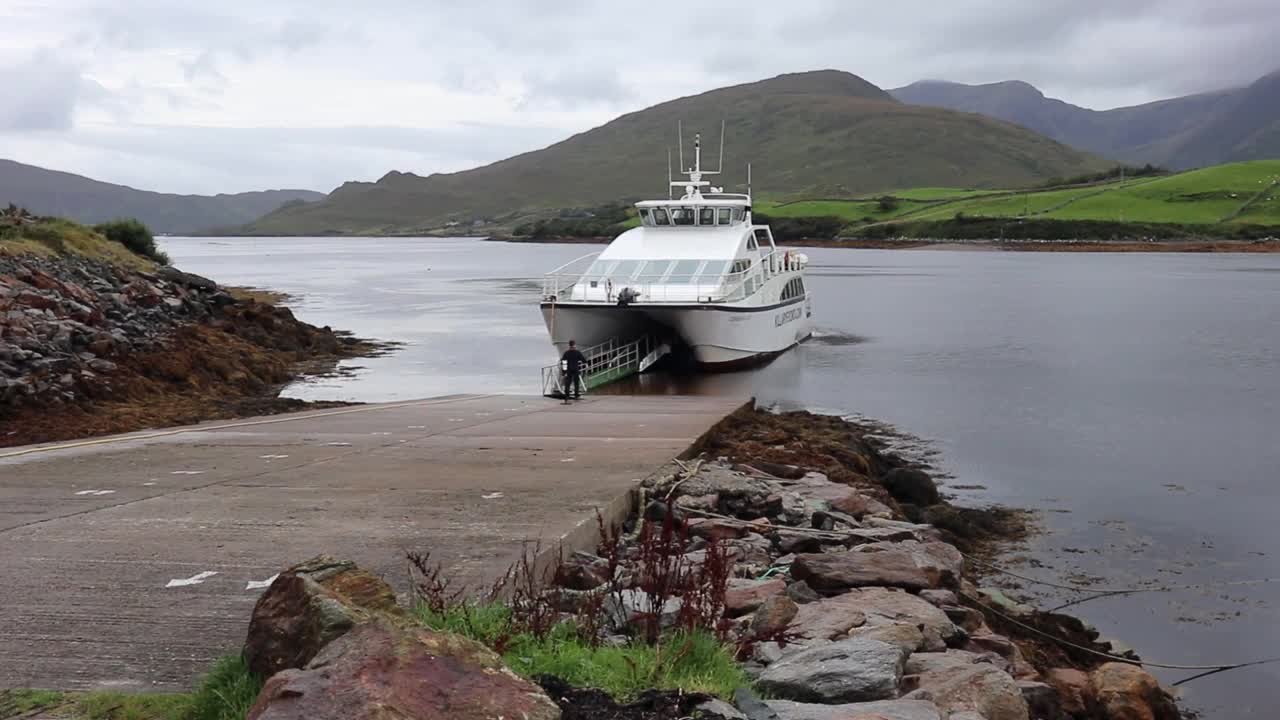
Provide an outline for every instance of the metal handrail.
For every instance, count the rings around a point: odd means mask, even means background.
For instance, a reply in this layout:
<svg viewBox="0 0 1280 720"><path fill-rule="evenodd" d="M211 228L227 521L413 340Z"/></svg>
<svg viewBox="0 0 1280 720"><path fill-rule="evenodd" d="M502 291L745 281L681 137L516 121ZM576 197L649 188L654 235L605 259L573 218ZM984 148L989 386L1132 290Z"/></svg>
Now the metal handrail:
<svg viewBox="0 0 1280 720"><path fill-rule="evenodd" d="M583 349L587 362L581 373L582 386L579 390L584 394L593 389L638 372L641 361L658 345L654 339L646 335L624 344L617 338L612 338L600 344ZM565 384L566 378L558 362L542 369L543 396L560 396L567 394Z"/></svg>

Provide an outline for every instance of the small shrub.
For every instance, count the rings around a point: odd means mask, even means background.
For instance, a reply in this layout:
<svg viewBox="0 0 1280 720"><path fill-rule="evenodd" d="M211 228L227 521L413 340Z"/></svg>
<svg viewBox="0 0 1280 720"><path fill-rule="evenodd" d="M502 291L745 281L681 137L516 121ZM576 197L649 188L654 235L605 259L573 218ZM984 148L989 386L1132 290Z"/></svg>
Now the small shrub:
<svg viewBox="0 0 1280 720"><path fill-rule="evenodd" d="M48 247L57 253L62 254L66 250L64 237L60 229L49 223L39 223L22 229L21 234Z"/></svg>
<svg viewBox="0 0 1280 720"><path fill-rule="evenodd" d="M134 253L163 264L169 264L170 260L164 252L158 249L151 231L141 222L135 219L122 219L100 224L94 227L95 231L103 235L110 240L120 243Z"/></svg>
<svg viewBox="0 0 1280 720"><path fill-rule="evenodd" d="M899 207L899 202L897 198L887 195L879 198L877 204L878 210L882 213L886 213L896 211Z"/></svg>

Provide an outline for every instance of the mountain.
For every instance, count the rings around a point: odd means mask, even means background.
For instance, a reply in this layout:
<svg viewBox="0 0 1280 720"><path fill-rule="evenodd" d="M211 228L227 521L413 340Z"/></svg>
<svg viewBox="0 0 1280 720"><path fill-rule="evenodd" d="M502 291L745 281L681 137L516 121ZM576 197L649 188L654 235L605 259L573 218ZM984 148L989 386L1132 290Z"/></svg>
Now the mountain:
<svg viewBox="0 0 1280 720"><path fill-rule="evenodd" d="M905 103L977 113L1015 123L1071 146L1097 154L1137 163L1151 163L1179 170L1228 162L1280 157L1280 72L1273 73L1246 87L1187 96L1135 106L1104 111L1091 110L1048 97L1032 85L1017 80L983 85L969 85L940 81L923 81L890 91L892 96Z"/></svg>
<svg viewBox="0 0 1280 720"><path fill-rule="evenodd" d="M902 104L879 88L850 73L828 70L786 75L670 101L619 118L546 148L464 172L424 176L393 171L374 183L345 183L321 202L278 210L244 228L252 234L285 234L413 232L442 227L448 221L508 220L531 211L589 207L616 200L666 196L667 150L675 151L677 122L683 122L687 165L694 131L703 132L704 167L716 167L721 121L726 121L726 169L716 181L731 189L745 188L747 162L752 162L754 191L763 197L846 196L920 185L980 187L1017 186L1098 169L1107 163L1014 125L976 115Z"/></svg>
<svg viewBox="0 0 1280 720"><path fill-rule="evenodd" d="M312 202L323 198L325 194L306 190L273 190L209 196L157 193L98 181L77 175L0 159L0 206L13 203L39 215L54 215L89 224L125 217L134 217L144 222L156 233L183 233L241 225L294 201Z"/></svg>

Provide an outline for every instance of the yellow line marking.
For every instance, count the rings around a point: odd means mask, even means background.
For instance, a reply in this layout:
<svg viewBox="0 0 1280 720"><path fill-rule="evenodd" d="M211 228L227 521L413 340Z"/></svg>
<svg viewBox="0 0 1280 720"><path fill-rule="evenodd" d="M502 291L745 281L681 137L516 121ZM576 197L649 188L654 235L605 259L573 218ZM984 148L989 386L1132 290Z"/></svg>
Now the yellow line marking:
<svg viewBox="0 0 1280 720"><path fill-rule="evenodd" d="M213 426L196 426L140 435L126 435L54 445L34 447L0 454L0 460L32 454L125 442L144 441L193 432L209 432L244 427L248 427L367 412L433 405L495 397L491 394L431 400L411 401L401 403L369 405L339 410L323 411L304 414L292 414L285 416L258 420L237 422Z"/></svg>

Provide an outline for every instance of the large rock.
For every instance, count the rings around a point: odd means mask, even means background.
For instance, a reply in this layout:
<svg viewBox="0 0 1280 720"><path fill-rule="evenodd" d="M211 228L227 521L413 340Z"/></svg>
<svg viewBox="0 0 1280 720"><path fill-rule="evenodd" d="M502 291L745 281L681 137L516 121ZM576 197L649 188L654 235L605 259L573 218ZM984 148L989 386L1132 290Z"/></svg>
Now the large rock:
<svg viewBox="0 0 1280 720"><path fill-rule="evenodd" d="M764 671L757 680L758 688L775 697L803 702L846 703L895 698L908 653L899 647L875 640L863 638L855 638L821 645L787 655Z"/></svg>
<svg viewBox="0 0 1280 720"><path fill-rule="evenodd" d="M764 602L754 613L751 620L750 630L753 636L758 638L774 636L786 630L798 613L799 607L797 603L785 595L775 595Z"/></svg>
<svg viewBox="0 0 1280 720"><path fill-rule="evenodd" d="M953 546L943 543L896 542L868 544L846 552L798 555L792 566L792 575L820 592L829 592L861 587L896 587L911 590L956 586L962 574L963 558Z"/></svg>
<svg viewBox="0 0 1280 720"><path fill-rule="evenodd" d="M1164 691L1154 677L1135 665L1113 662L1097 667L1090 675L1090 685L1103 717L1109 720L1177 720L1180 716L1172 700Z"/></svg>
<svg viewBox="0 0 1280 720"><path fill-rule="evenodd" d="M917 627L925 634L937 637L948 643L959 642L964 634L947 617L943 611L916 596L902 591L885 588L865 588L851 591L842 595L802 606L790 629L800 637L808 639L833 639L844 635L854 627L904 623Z"/></svg>
<svg viewBox="0 0 1280 720"><path fill-rule="evenodd" d="M1029 720L1028 706L1016 681L1006 672L984 661L982 656L958 650L949 650L943 653L916 653L906 662L903 687L910 690L908 697L924 696L930 698L944 713L976 712L988 720Z"/></svg>
<svg viewBox="0 0 1280 720"><path fill-rule="evenodd" d="M928 474L920 470L912 468L895 468L884 475L880 480L887 491L897 500L919 506L927 506L939 503L941 499L935 483Z"/></svg>
<svg viewBox="0 0 1280 720"><path fill-rule="evenodd" d="M909 653L913 653L924 649L925 643L924 635L920 628L906 623L891 623L879 625L858 627L849 631L849 637L860 637L878 640L900 647Z"/></svg>
<svg viewBox="0 0 1280 720"><path fill-rule="evenodd" d="M1027 704L1031 720L1063 720L1063 716L1059 696L1054 687L1046 683L1028 680L1018 680L1017 684Z"/></svg>
<svg viewBox="0 0 1280 720"><path fill-rule="evenodd" d="M560 710L540 689L511 672L496 654L472 640L385 618L364 623L326 646L304 669L287 669L269 679L245 720L390 720L400 718L420 720L494 720L498 718L519 718L523 720L559 720Z"/></svg>
<svg viewBox="0 0 1280 720"><path fill-rule="evenodd" d="M896 700L834 705L800 703L784 700L769 700L766 705L777 715L779 720L945 720L935 705L931 702L920 700Z"/></svg>
<svg viewBox="0 0 1280 720"><path fill-rule="evenodd" d="M1061 709L1065 713L1073 717L1089 715L1096 704L1088 673L1070 668L1052 668L1045 673L1045 679L1057 692Z"/></svg>
<svg viewBox="0 0 1280 720"><path fill-rule="evenodd" d="M329 556L320 556L294 566L279 574L255 605L243 651L251 670L263 677L269 677L282 670L303 667L327 644L379 613L397 615L403 612L397 605L394 591L385 581L357 567L354 562L337 560Z"/></svg>
<svg viewBox="0 0 1280 720"><path fill-rule="evenodd" d="M733 578L729 580L725 597L725 604L727 613L732 616L742 615L753 611L762 605L769 598L783 593L786 588L786 582L780 578L773 578L762 580L750 580Z"/></svg>

